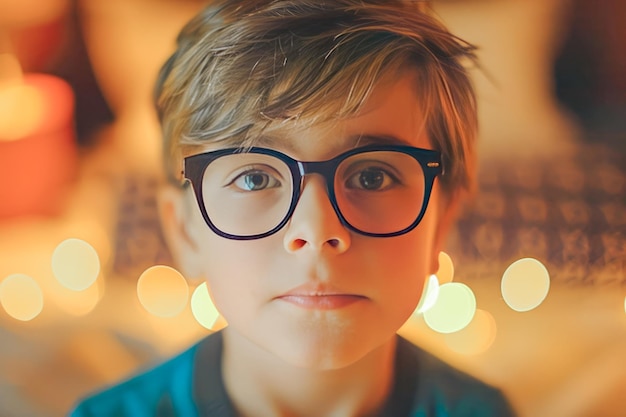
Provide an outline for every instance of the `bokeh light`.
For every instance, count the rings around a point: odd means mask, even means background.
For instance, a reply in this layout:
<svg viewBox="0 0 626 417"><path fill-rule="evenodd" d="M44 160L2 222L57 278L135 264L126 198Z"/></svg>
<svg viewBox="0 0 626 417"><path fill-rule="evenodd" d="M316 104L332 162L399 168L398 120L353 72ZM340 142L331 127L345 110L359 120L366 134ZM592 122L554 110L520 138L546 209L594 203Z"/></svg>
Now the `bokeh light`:
<svg viewBox="0 0 626 417"><path fill-rule="evenodd" d="M22 321L30 321L39 315L43 308L43 293L38 283L32 278L23 274L14 274L5 278L0 284L0 303L8 314L15 319Z"/></svg>
<svg viewBox="0 0 626 417"><path fill-rule="evenodd" d="M529 311L537 307L544 301L548 294L550 286L550 277L547 269L541 262L533 258L523 258L511 264L504 272L501 283L501 290L504 300L510 308L516 311L523 312Z"/></svg>
<svg viewBox="0 0 626 417"><path fill-rule="evenodd" d="M466 327L473 319L476 309L476 300L473 291L465 284L455 282L442 284L439 288L439 295L435 305L424 313L424 319L426 323L431 329L440 333L451 333L456 332Z"/></svg>
<svg viewBox="0 0 626 417"><path fill-rule="evenodd" d="M60 286L52 291L46 293L59 308L69 314L78 317L86 315L93 311L103 297L105 288L105 280L99 279L94 284L82 291L76 291L70 290L64 287Z"/></svg>
<svg viewBox="0 0 626 417"><path fill-rule="evenodd" d="M438 270L436 274L438 278L440 284L448 283L453 281L454 273L454 265L450 256L446 253L442 251L438 256L439 266Z"/></svg>
<svg viewBox="0 0 626 417"><path fill-rule="evenodd" d="M209 293L207 283L201 283L194 291L191 300L191 307L193 315L200 325L210 330L216 330L215 328L220 318L220 314L214 304Z"/></svg>
<svg viewBox="0 0 626 417"><path fill-rule="evenodd" d="M54 251L52 257L52 270L55 277L61 285L71 290L78 291L82 291L91 286L96 280L100 272L100 262L97 251L88 243L80 239L71 238L64 241L59 244Z"/></svg>
<svg viewBox="0 0 626 417"><path fill-rule="evenodd" d="M487 310L477 309L471 322L463 329L457 332L444 335L446 344L455 352L465 355L477 355L485 352L491 347L495 340L497 331L497 327L494 317Z"/></svg>
<svg viewBox="0 0 626 417"><path fill-rule="evenodd" d="M137 295L142 306L150 313L159 317L173 317L179 314L187 304L189 292L188 284L182 274L175 269L168 266L158 265L149 268L142 273L137 283Z"/></svg>
<svg viewBox="0 0 626 417"><path fill-rule="evenodd" d="M439 283L438 279L436 275L430 275L426 281L422 296L416 309L414 314L422 314L434 306L437 300L439 293Z"/></svg>
<svg viewBox="0 0 626 417"><path fill-rule="evenodd" d="M84 240L84 241L89 243L95 250L98 255L101 269L108 263L111 257L112 249L112 243L108 233L103 225L96 220L89 218L80 218L76 219L72 219L65 227L73 237Z"/></svg>

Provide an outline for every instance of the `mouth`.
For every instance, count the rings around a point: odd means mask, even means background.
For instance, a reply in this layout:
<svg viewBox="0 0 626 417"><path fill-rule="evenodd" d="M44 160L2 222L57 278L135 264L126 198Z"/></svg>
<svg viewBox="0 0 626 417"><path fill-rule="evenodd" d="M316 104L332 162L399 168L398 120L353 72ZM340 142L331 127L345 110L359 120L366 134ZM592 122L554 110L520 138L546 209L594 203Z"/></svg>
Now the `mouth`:
<svg viewBox="0 0 626 417"><path fill-rule="evenodd" d="M319 284L306 284L301 286L297 287L286 293L275 298L277 299L305 309L322 310L331 310L343 308L353 304L368 299L365 296L346 292L323 285Z"/></svg>

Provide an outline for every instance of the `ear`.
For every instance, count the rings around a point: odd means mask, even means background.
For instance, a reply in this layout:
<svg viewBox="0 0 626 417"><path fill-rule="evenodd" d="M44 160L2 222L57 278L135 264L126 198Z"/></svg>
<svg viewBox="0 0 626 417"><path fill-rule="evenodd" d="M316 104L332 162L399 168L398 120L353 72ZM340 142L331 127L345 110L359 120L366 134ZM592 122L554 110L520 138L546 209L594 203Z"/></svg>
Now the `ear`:
<svg viewBox="0 0 626 417"><path fill-rule="evenodd" d="M449 233L457 218L462 198L462 192L458 190L447 195L439 191L438 212L438 221L435 232L431 255L431 269L430 274L435 274L439 268L439 254L444 248Z"/></svg>
<svg viewBox="0 0 626 417"><path fill-rule="evenodd" d="M202 279L202 272L199 253L199 240L194 228L190 226L195 215L193 211L193 197L191 187L182 188L167 184L160 189L158 195L158 205L162 228L166 242L177 266L187 279Z"/></svg>

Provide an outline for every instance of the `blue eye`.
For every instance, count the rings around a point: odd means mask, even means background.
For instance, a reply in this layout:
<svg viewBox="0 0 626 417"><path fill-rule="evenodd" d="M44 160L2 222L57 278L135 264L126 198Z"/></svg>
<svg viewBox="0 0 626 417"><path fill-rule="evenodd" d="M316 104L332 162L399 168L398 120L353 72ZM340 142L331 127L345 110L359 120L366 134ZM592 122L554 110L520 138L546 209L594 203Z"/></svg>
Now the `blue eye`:
<svg viewBox="0 0 626 417"><path fill-rule="evenodd" d="M241 174L231 183L238 188L245 191L259 191L271 188L275 188L281 186L280 181L270 174L266 172L258 170L251 170Z"/></svg>

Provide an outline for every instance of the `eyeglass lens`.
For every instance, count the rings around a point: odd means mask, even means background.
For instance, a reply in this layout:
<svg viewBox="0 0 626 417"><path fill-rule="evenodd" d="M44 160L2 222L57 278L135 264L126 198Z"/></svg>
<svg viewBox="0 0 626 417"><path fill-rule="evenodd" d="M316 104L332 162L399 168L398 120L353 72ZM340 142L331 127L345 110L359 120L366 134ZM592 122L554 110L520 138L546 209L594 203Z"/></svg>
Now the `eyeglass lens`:
<svg viewBox="0 0 626 417"><path fill-rule="evenodd" d="M203 176L203 202L211 222L221 231L232 235L247 236L266 233L280 224L289 213L293 198L297 198L294 188L298 186L287 164L279 158L270 155L255 153L237 153L219 157L208 165ZM329 195L334 194L338 208L345 220L355 229L368 233L393 233L404 229L414 223L422 208L425 190L425 177L421 166L416 159L405 153L393 151L373 151L352 155L341 161L336 170Z"/></svg>

